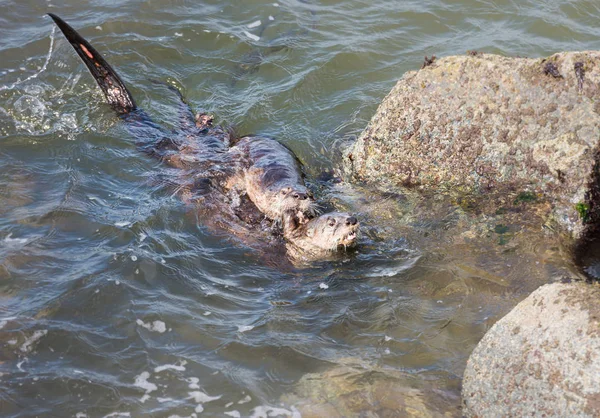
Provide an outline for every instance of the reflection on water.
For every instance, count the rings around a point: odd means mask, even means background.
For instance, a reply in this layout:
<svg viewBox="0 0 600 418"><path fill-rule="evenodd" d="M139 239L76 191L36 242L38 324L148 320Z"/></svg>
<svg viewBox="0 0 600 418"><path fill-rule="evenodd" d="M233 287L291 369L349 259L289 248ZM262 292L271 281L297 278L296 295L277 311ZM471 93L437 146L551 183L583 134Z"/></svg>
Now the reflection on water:
<svg viewBox="0 0 600 418"><path fill-rule="evenodd" d="M381 416L408 411L456 416L461 376L469 353L488 328L538 285L573 273L553 234L494 219L481 219L446 199L380 193L321 174L335 170L339 147L359 134L380 101L404 72L419 67L424 55L441 56L473 50L540 57L560 50L597 48L600 31L595 23L600 7L592 1L551 4L476 1L380 2L287 0L283 2L177 2L166 8L159 2L105 2L68 6L26 1L8 3L0 27L0 87L0 127L0 410L3 416L224 416L328 416L357 414L368 409ZM285 142L306 165L310 187L326 206L359 213L363 228L359 248L339 260L286 271L266 265L257 253L205 229L197 214L162 185L170 173L138 150L67 43L58 36L46 67L52 25L45 11L59 13L102 51L129 84L140 105L165 125L175 126L177 102L149 79L159 79L179 86L196 109L213 113L242 133L268 134Z"/></svg>

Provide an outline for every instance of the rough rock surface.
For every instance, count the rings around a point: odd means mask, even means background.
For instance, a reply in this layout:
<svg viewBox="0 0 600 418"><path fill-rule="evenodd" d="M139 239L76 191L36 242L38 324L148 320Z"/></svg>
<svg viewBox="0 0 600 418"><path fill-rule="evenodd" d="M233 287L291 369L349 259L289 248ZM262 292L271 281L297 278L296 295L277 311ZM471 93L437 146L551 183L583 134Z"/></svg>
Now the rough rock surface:
<svg viewBox="0 0 600 418"><path fill-rule="evenodd" d="M419 71L406 73L384 100L366 129L344 155L344 168L346 173L361 181L387 186L416 185L435 190L450 189L500 196L527 191L544 197L550 202L554 217L562 227L576 237L580 235L590 207L590 182L595 153L600 137L600 89L600 51L558 53L545 59L511 58L487 54L472 53L466 56L453 56L437 60Z"/></svg>
<svg viewBox="0 0 600 418"><path fill-rule="evenodd" d="M463 414L468 417L501 416L560 416L595 417L600 416L600 286L581 283L562 284L554 283L539 288L490 329L472 353L465 370L462 390Z"/></svg>

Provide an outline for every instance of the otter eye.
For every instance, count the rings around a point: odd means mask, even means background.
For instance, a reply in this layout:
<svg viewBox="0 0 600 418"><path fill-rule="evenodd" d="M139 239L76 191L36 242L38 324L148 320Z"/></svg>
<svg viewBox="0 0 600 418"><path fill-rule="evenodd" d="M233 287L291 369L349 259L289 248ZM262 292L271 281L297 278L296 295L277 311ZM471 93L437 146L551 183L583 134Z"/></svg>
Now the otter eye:
<svg viewBox="0 0 600 418"><path fill-rule="evenodd" d="M332 218L329 218L327 222L329 226L333 227L336 224L336 220Z"/></svg>

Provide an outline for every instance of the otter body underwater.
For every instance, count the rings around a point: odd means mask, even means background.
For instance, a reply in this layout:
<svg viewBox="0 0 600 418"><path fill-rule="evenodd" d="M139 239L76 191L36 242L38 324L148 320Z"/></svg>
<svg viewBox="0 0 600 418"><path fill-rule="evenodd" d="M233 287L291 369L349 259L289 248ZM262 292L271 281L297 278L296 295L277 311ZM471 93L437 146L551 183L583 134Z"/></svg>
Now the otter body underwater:
<svg viewBox="0 0 600 418"><path fill-rule="evenodd" d="M316 204L304 182L300 164L293 152L276 140L254 136L236 139L220 126L213 126L211 117L205 114L195 115L178 90L172 88L180 97L179 111L180 127L179 132L171 132L159 126L143 110L138 108L130 92L117 74L98 52L70 26L55 14L49 14L85 64L103 92L108 103L122 119L133 136L139 149L180 170L170 181L185 202L193 205L203 223L216 232L225 231L248 246L269 252L276 247L282 247L292 261L322 259L338 249L354 246L359 226L357 219L346 213L335 212L314 218ZM281 233L274 235L273 230L279 228Z"/></svg>

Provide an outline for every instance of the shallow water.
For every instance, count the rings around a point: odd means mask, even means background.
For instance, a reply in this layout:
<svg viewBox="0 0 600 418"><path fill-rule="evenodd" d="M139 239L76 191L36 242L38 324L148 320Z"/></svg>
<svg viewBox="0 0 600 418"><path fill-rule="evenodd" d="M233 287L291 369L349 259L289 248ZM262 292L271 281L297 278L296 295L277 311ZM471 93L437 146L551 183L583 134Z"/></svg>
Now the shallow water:
<svg viewBox="0 0 600 418"><path fill-rule="evenodd" d="M347 415L366 413L403 415L394 407L344 401L342 394L365 394L382 382L392 388L418 389L420 399L438 413L458 414L460 381L469 353L490 326L538 285L575 273L552 232L479 220L450 202L381 194L352 185L327 182L321 174L336 168L340 147L360 134L379 103L405 71L419 68L425 56L459 54L469 50L537 57L564 50L598 49L600 6L594 1L544 2L522 1L285 1L213 2L99 1L67 6L63 2L3 1L0 22L0 350L0 415L10 417L49 416L224 416L298 416L307 404L329 403ZM291 270L274 267L253 251L205 229L193 211L163 186L168 170L136 150L131 137L103 100L91 77L60 33L53 34L47 11L57 13L82 33L118 69L140 104L158 121L173 127L176 99L150 79L166 81L181 89L195 109L212 112L242 133L258 133L278 138L294 150L306 166L311 187L328 204L357 213L364 227L358 250L337 260ZM355 372L341 386L336 371L350 368ZM327 397L306 387L336 387ZM54 47L45 67L52 38Z"/></svg>

